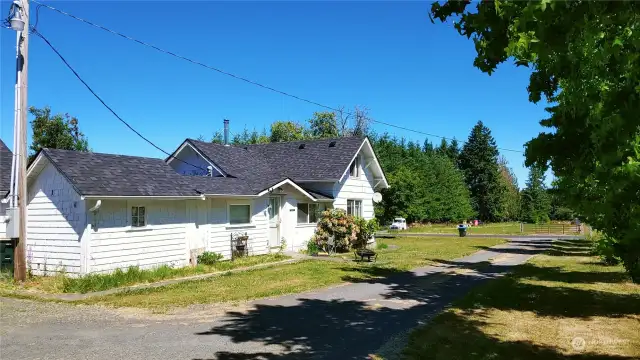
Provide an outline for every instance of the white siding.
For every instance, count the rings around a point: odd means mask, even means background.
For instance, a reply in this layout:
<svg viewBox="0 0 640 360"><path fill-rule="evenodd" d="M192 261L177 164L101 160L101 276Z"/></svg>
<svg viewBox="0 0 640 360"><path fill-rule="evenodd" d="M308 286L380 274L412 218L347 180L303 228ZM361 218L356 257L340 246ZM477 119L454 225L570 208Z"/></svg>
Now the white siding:
<svg viewBox="0 0 640 360"><path fill-rule="evenodd" d="M205 175L207 167L211 165L208 162L197 153L196 153L190 145L186 145L182 150L175 155L176 158L169 163L172 168L177 172L184 175ZM215 176L222 176L214 167L213 174ZM200 167L198 168L191 165L193 165Z"/></svg>
<svg viewBox="0 0 640 360"><path fill-rule="evenodd" d="M81 273L81 241L89 241L82 237L86 223L85 208L85 203L76 192L70 184L51 164L47 164L29 186L28 193L27 218L27 261L35 275L64 270L70 273Z"/></svg>
<svg viewBox="0 0 640 360"><path fill-rule="evenodd" d="M334 207L346 210L347 206L347 200L362 200L363 211L362 209L363 218L368 220L374 218L374 210L372 198L374 193L374 182L372 172L368 169L364 169L362 165L363 161L360 161L361 165L360 166L359 176L357 178L353 177L347 172L343 177L341 181L336 183L334 187Z"/></svg>
<svg viewBox="0 0 640 360"><path fill-rule="evenodd" d="M134 201L102 200L102 205L92 220L91 240L89 255L89 271L94 272L106 272L131 266L138 266L142 268L151 268L166 264L175 267L187 266L189 262L189 255L188 242L186 236L187 223L186 214L186 201L156 200ZM137 228L131 227L131 206L145 206L147 225L143 228ZM88 206L93 206L96 201L92 201Z"/></svg>
<svg viewBox="0 0 640 360"><path fill-rule="evenodd" d="M269 227L267 210L268 204L268 198L267 196L256 199L211 199L209 217L210 235L207 250L221 254L228 260L231 256L231 235L238 232L242 233L246 232L249 237L248 242L248 250L250 255L257 255L269 253L268 238ZM230 225L228 217L228 206L231 204L247 204L251 205L251 224L246 226Z"/></svg>
<svg viewBox="0 0 640 360"><path fill-rule="evenodd" d="M5 238L6 236L6 225L5 221L6 217L6 212L8 208L9 203L5 204L0 202L0 239Z"/></svg>

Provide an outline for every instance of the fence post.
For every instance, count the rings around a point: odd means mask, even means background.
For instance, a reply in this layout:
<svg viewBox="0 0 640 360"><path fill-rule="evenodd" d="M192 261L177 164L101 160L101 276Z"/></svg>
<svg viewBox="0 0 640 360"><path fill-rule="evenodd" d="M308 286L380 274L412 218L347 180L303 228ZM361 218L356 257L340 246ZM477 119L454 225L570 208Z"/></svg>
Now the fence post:
<svg viewBox="0 0 640 360"><path fill-rule="evenodd" d="M521 233L525 232L523 230L523 222L520 222L520 233Z"/></svg>
<svg viewBox="0 0 640 360"><path fill-rule="evenodd" d="M565 232L565 226L566 225L562 224L562 233L564 236Z"/></svg>

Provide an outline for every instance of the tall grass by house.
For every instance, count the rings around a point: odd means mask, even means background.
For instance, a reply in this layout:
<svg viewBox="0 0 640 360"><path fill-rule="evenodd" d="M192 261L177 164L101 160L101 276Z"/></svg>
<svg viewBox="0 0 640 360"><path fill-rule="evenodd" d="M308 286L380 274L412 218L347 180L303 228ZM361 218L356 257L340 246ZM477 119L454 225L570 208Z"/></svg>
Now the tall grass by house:
<svg viewBox="0 0 640 360"><path fill-rule="evenodd" d="M136 266L123 270L119 269L107 274L90 274L79 277L70 277L62 271L53 276L36 276L29 279L23 284L19 285L15 284L11 278L4 276L0 282L0 289L10 290L18 288L38 290L55 293L84 293L105 290L130 285L155 282L163 280L228 270L284 260L290 258L282 254L270 254L266 255L239 258L232 261L223 261L217 262L212 265L201 265L176 268L165 265L150 269L143 270Z"/></svg>

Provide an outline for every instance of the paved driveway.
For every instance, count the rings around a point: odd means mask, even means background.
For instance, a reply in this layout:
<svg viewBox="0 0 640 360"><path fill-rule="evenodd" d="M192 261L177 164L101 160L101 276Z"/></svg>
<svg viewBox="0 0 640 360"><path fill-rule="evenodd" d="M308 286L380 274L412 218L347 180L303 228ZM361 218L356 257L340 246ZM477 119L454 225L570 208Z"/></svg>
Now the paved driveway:
<svg viewBox="0 0 640 360"><path fill-rule="evenodd" d="M421 268L374 281L348 284L318 291L260 300L232 307L222 307L218 305L195 306L167 315L155 315L140 311L36 302L1 298L0 359L216 359L225 360L250 359L363 359L385 344L387 350L402 346L404 332L427 320L477 284L500 275L547 247L550 240L520 238L509 243L455 261L445 262L442 266Z"/></svg>

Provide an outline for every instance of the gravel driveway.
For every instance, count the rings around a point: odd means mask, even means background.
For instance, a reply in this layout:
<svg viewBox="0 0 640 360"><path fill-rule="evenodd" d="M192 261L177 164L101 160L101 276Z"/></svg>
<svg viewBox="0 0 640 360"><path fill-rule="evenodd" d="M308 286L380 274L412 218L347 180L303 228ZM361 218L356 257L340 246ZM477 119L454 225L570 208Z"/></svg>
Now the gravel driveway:
<svg viewBox="0 0 640 360"><path fill-rule="evenodd" d="M406 331L422 323L482 281L499 276L550 245L550 240L520 238L515 241L441 265L422 268L373 281L352 283L317 291L259 300L239 305L200 305L177 310L169 314L152 314L143 310L115 309L0 298L0 359L218 359L223 360L254 359L363 359L380 349L393 357L394 351L402 347Z"/></svg>

